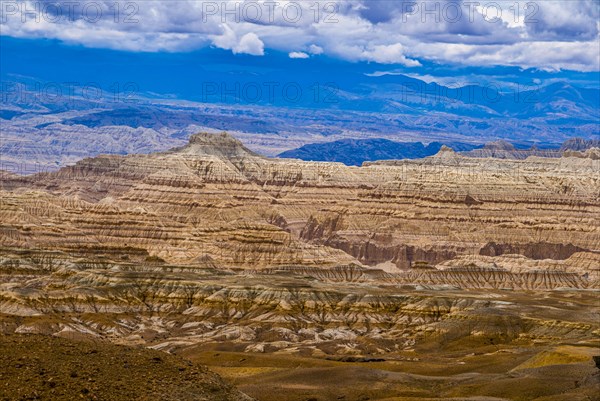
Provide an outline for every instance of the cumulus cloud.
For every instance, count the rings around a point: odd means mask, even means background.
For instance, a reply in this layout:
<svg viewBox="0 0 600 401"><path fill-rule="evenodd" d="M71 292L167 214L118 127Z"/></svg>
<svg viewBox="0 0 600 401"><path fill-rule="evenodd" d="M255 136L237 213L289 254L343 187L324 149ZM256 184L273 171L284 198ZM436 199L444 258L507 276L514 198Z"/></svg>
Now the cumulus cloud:
<svg viewBox="0 0 600 401"><path fill-rule="evenodd" d="M530 35L538 39L561 41L574 41L580 40L587 41L592 40L598 37L600 24L600 4L597 2L575 2L573 8L570 3L550 1L540 6L536 5L534 14L532 10L532 17L526 21L527 30Z"/></svg>
<svg viewBox="0 0 600 401"><path fill-rule="evenodd" d="M428 45L420 44L415 51L430 59L459 64L483 66L515 66L525 68L536 68L548 71L558 71L563 69L588 72L600 70L600 56L597 50L599 44L589 43L583 46L581 42L566 42L539 41L535 42L523 42L506 45L497 45L479 46L459 44L447 45Z"/></svg>
<svg viewBox="0 0 600 401"><path fill-rule="evenodd" d="M358 8L360 16L375 24L392 21L401 14L411 12L413 5L417 2L410 0L397 0L393 1L385 0L372 0L368 1L360 2Z"/></svg>
<svg viewBox="0 0 600 401"><path fill-rule="evenodd" d="M499 0L492 2L477 2L462 0L350 0L280 1L276 3L259 0L179 0L175 2L139 2L107 0L54 0L32 1L33 0L1 1L0 29L2 35L25 38L50 38L91 47L118 49L128 51L173 52L188 51L212 45L239 54L264 55L267 48L287 53L291 58L323 54L348 60L419 67L424 61L465 65L505 65L546 69L600 70L598 51L600 44L600 13L597 0L550 0L526 2Z"/></svg>
<svg viewBox="0 0 600 401"><path fill-rule="evenodd" d="M264 55L264 43L260 39L255 33L247 33L241 37L239 43L235 46L232 49L234 53L244 53L254 55Z"/></svg>
<svg viewBox="0 0 600 401"><path fill-rule="evenodd" d="M420 66L421 64L419 61L406 58L404 54L403 46L399 43L391 45L379 45L373 46L373 48L369 50L364 50L361 55L361 59L376 61L374 62L385 64L401 64L410 67Z"/></svg>
<svg viewBox="0 0 600 401"><path fill-rule="evenodd" d="M307 53L301 52L291 52L288 54L289 58L296 59L306 59L310 57Z"/></svg>
<svg viewBox="0 0 600 401"><path fill-rule="evenodd" d="M223 49L230 50L235 54L247 54L259 56L264 54L264 44L261 40L255 33L251 32L245 34L238 39L238 36L234 30L227 24L222 24L223 33L212 37L212 43L216 46Z"/></svg>

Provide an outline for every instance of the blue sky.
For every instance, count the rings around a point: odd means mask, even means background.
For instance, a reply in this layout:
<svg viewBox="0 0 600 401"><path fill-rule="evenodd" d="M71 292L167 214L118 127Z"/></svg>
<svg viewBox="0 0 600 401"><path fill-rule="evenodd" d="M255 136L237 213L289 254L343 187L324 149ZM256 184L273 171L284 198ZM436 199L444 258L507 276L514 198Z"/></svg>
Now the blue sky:
<svg viewBox="0 0 600 401"><path fill-rule="evenodd" d="M223 92L229 103L234 103L233 95L228 97L225 93L239 83L243 89L247 84L258 83L263 89L263 97L267 96L267 83L275 83L279 92L286 85L296 85L305 92L303 97L311 97L316 85L321 86L325 97L332 86L336 91L355 90L360 87L392 82L409 77L454 88L467 85L492 86L509 90L519 85L523 89L536 88L556 82L567 82L578 87L599 88L598 72L556 71L497 66L479 67L428 62L424 61L418 69L392 64L380 64L372 62L354 62L327 56L304 59L290 59L287 53L271 50L259 57L243 54L234 54L230 51L211 47L185 52L135 52L87 47L67 44L55 39L20 39L3 36L0 40L0 65L2 81L38 82L77 86L98 85L107 92L118 85L122 88L129 83L134 83L136 94L147 96L152 94L196 101L219 102L218 96ZM215 84L218 88L215 95Z"/></svg>

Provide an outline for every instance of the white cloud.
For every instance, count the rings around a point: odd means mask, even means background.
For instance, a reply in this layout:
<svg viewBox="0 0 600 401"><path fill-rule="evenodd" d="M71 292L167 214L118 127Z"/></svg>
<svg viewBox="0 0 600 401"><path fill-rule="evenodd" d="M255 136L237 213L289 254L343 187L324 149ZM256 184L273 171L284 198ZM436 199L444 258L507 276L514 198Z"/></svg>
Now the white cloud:
<svg viewBox="0 0 600 401"><path fill-rule="evenodd" d="M220 48L230 50L235 54L239 54L239 53L259 56L264 54L264 44L261 40L255 33L251 32L244 34L239 40L235 31L227 24L222 24L223 33L213 37L212 42L214 45Z"/></svg>
<svg viewBox="0 0 600 401"><path fill-rule="evenodd" d="M349 0L279 1L275 9L259 0L223 0L219 1L191 0L141 2L117 1L119 13L115 15L115 0L46 1L20 0L15 2L2 2L1 34L21 38L49 38L86 46L134 51L169 52L188 51L212 45L237 53L262 56L267 48L291 54L326 55L354 61L362 61L418 67L424 61L465 65L510 65L543 69L571 69L583 71L600 70L598 51L600 44L600 11L596 0L517 2L513 0L497 0L474 7L472 2L453 0L416 1L400 0ZM102 18L94 21L96 6L101 6ZM499 4L501 16L492 22L498 11L487 4ZM72 19L67 15L72 3L76 4ZM18 9L7 9L9 3Z"/></svg>
<svg viewBox="0 0 600 401"><path fill-rule="evenodd" d="M309 47L309 52L314 55L318 55L323 54L324 51L323 48L317 45L313 44L312 43Z"/></svg>
<svg viewBox="0 0 600 401"><path fill-rule="evenodd" d="M364 50L361 55L361 58L383 64L401 64L410 67L420 66L421 65L419 61L406 58L404 54L403 46L399 43L391 45L379 45L373 46L373 48L369 50Z"/></svg>
<svg viewBox="0 0 600 401"><path fill-rule="evenodd" d="M523 42L506 45L490 45L482 46L458 44L447 45L433 44L419 44L413 50L424 58L460 64L483 66L516 66L524 68L536 68L548 71L556 71L564 69L587 72L600 70L600 55L597 50L599 45L597 41L579 42L538 41L534 42Z"/></svg>
<svg viewBox="0 0 600 401"><path fill-rule="evenodd" d="M289 58L296 59L306 59L310 57L307 53L301 52L290 52L289 54Z"/></svg>
<svg viewBox="0 0 600 401"><path fill-rule="evenodd" d="M244 53L258 56L260 55L264 55L264 44L256 34L251 32L246 34L242 36L237 46L234 46L232 50L236 53Z"/></svg>

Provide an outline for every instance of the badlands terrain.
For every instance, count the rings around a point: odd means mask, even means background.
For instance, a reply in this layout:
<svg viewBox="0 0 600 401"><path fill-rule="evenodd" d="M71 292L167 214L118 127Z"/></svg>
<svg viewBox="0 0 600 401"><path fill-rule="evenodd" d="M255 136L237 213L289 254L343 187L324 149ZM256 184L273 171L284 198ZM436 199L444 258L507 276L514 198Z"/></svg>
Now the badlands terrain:
<svg viewBox="0 0 600 401"><path fill-rule="evenodd" d="M514 160L463 156L446 147L426 159L364 163L361 167L258 156L228 134L195 134L186 145L160 154L90 157L55 172L26 176L5 172L0 176L0 331L19 342L32 333L61 337L60 341L102 344L109 358L111 343L165 351L210 367L243 392L259 400L594 400L599 395L600 315L600 150L570 151L561 157Z"/></svg>

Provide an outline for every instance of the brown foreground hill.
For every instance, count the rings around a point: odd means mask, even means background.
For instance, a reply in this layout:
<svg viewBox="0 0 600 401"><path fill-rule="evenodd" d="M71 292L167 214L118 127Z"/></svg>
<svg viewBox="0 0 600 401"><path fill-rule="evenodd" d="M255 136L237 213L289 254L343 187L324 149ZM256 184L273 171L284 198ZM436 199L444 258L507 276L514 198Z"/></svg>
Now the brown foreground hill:
<svg viewBox="0 0 600 401"><path fill-rule="evenodd" d="M600 161L588 152L554 159L535 157L519 160L468 158L444 148L438 155L421 160L378 162L359 167L259 157L228 135L197 134L186 147L154 155L102 156L85 160L54 173L29 176L2 175L0 198L0 331L4 333L37 333L69 338L78 334L119 344L140 345L177 354L208 365L259 400L411 400L589 400L598 390L598 372L591 357L600 354L600 310L598 302L600 259Z"/></svg>
<svg viewBox="0 0 600 401"><path fill-rule="evenodd" d="M242 401L251 401L251 399L223 382L219 376L202 367L177 357L148 349L113 345L104 341L77 340L36 335L2 335L0 342L0 400L115 400Z"/></svg>

